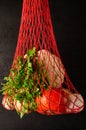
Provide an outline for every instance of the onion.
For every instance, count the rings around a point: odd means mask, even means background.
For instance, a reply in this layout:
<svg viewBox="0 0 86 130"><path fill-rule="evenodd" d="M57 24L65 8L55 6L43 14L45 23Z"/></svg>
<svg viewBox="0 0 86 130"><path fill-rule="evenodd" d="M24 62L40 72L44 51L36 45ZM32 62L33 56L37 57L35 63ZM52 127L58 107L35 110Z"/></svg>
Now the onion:
<svg viewBox="0 0 86 130"><path fill-rule="evenodd" d="M82 111L84 107L84 102L83 97L79 94L70 94L68 98L69 98L69 101L68 106L66 110L67 112L71 112L71 110L74 114L75 113Z"/></svg>
<svg viewBox="0 0 86 130"><path fill-rule="evenodd" d="M2 104L5 109L9 110L13 110L14 108L14 106L13 106L11 97L8 97L8 95L5 95L2 100Z"/></svg>
<svg viewBox="0 0 86 130"><path fill-rule="evenodd" d="M31 112L29 110L25 108L25 104L23 100L23 102L19 102L21 101L15 99L14 102L14 107L16 111L20 113L25 112L23 113L29 114ZM29 105L29 104L28 103L28 105Z"/></svg>

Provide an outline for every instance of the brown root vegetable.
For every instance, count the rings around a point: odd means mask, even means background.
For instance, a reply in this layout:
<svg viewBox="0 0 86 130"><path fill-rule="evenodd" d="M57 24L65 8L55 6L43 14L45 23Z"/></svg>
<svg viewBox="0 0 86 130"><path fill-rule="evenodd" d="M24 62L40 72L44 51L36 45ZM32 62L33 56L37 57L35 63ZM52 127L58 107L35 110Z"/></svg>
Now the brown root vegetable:
<svg viewBox="0 0 86 130"><path fill-rule="evenodd" d="M62 63L59 57L56 56L50 53L50 52L43 49L43 50L38 51L38 58L41 63L42 61L47 71L47 79L50 85L50 86L60 88L62 83L64 82L65 71Z"/></svg>

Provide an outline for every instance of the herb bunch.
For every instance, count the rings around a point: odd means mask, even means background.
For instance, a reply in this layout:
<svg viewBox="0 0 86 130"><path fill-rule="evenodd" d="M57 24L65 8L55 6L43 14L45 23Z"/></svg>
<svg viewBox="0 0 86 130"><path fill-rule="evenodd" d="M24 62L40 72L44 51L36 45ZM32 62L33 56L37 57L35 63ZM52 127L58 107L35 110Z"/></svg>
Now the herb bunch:
<svg viewBox="0 0 86 130"><path fill-rule="evenodd" d="M14 102L15 100L20 102L22 104L22 108L21 111L19 111L16 109L17 112L20 116L22 118L24 114L29 112L30 111L36 110L37 106L37 103L35 101L36 97L41 95L43 89L49 88L48 87L48 83L46 79L47 73L46 74L46 69L44 67L43 62L38 62L38 58L36 50L36 48L32 48L31 50L30 48L24 57L18 57L14 64L14 67L10 70L10 74L9 76L4 78L5 82L5 83L2 84L2 94L5 95L9 95L7 96L12 98L11 102L14 106Z"/></svg>

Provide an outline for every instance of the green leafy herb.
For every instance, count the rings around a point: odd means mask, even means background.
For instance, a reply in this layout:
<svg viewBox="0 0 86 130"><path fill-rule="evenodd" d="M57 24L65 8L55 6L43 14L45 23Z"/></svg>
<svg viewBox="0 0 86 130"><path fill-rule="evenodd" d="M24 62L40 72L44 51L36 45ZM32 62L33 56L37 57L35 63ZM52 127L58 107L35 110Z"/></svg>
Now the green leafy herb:
<svg viewBox="0 0 86 130"><path fill-rule="evenodd" d="M41 62L39 63L37 59L37 54L35 46L34 48L28 50L27 54L23 57L18 57L15 63L13 68L10 70L10 74L9 76L4 78L5 83L1 84L3 85L2 90L2 94L4 95L8 95L8 97L12 96L11 97L14 105L14 100L18 101L22 104L22 108L21 111L16 110L17 112L20 116L22 118L26 112L36 110L37 106L37 103L35 101L36 97L41 95L41 89L45 89L48 88L48 83L46 79L46 70L43 65L43 62Z"/></svg>

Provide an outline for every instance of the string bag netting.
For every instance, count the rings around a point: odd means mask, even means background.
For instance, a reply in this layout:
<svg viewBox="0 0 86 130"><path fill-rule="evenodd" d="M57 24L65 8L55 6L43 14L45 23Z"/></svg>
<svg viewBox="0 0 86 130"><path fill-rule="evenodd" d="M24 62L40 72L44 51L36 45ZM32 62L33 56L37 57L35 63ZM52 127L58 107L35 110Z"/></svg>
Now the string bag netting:
<svg viewBox="0 0 86 130"><path fill-rule="evenodd" d="M65 68L63 64L59 53L54 34L50 14L49 4L48 0L23 0L23 3L21 20L17 45L13 61L12 68L8 77L5 77L6 83L2 85L4 86L2 87L4 98L3 96L2 102L3 106L7 109L9 110L13 110L15 109L20 115L20 117L32 111L36 111L40 113L40 114L51 115L61 114L76 113L80 112L84 107L84 101L81 95L75 88L71 81L70 80Z"/></svg>

